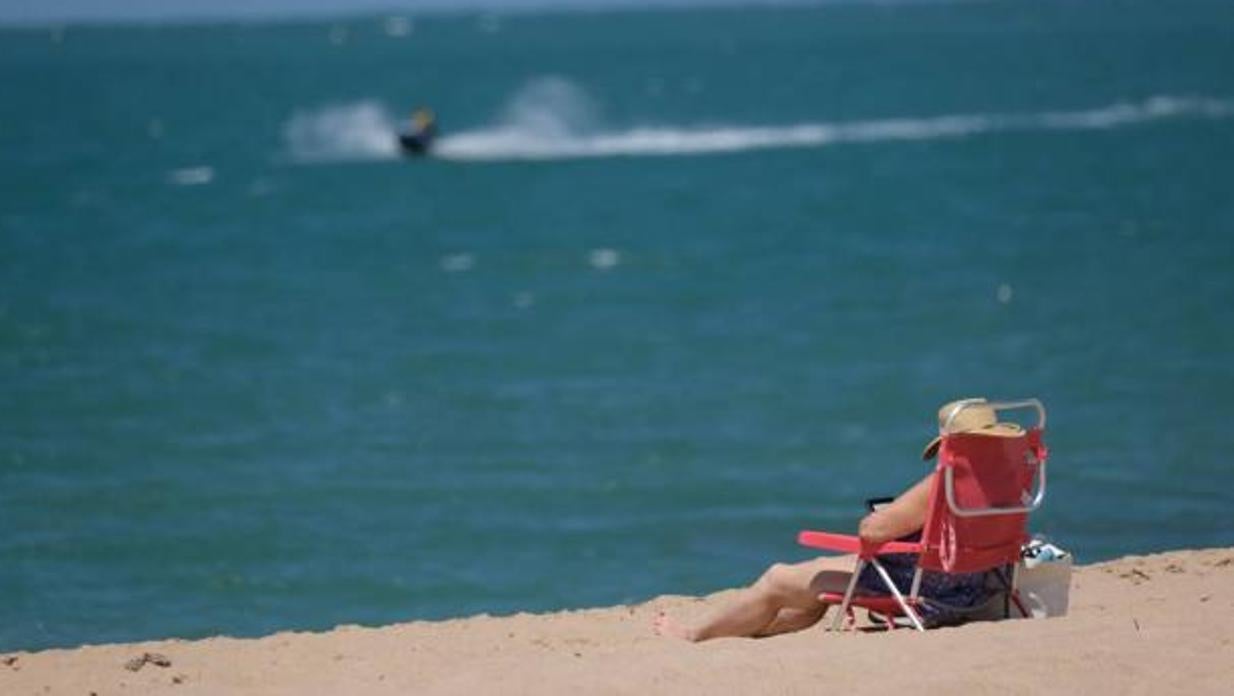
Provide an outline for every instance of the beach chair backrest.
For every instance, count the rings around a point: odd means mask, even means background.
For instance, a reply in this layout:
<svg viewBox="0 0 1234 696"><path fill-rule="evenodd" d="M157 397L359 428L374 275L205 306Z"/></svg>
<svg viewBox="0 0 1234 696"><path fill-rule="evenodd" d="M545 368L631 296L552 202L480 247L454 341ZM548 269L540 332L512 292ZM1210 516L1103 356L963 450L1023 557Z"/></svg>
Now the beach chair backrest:
<svg viewBox="0 0 1234 696"><path fill-rule="evenodd" d="M918 561L922 568L954 573L983 571L1017 561L1023 544L1028 540L1027 515L1038 507L1044 499L1046 449L1042 440L1044 418L1043 414L1039 425L1013 437L960 433L943 436L931 488L927 518L922 535L925 548Z"/></svg>

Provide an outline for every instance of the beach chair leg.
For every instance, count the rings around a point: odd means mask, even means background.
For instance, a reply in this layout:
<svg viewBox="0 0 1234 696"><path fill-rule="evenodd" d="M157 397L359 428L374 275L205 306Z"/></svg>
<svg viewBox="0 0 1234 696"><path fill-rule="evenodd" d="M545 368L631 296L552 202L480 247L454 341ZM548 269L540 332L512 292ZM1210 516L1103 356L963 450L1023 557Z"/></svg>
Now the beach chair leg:
<svg viewBox="0 0 1234 696"><path fill-rule="evenodd" d="M1030 618L1030 614L1025 607L1020 598L1018 591L1018 575L1019 563L1012 565L1010 576L1011 576L1010 585L1008 593L1010 601L1014 603L1023 618ZM1008 616L1011 614L1008 608Z"/></svg>
<svg viewBox="0 0 1234 696"><path fill-rule="evenodd" d="M858 559L855 567L850 579L841 605L834 618L829 630L836 631L840 630L844 618L850 611L851 601L855 591L858 579L866 564L865 559Z"/></svg>
<svg viewBox="0 0 1234 696"><path fill-rule="evenodd" d="M991 571L997 579L1002 587L1002 597L1004 608L1003 619L1011 619L1011 607L1014 605L1024 618L1028 618L1029 615L1021 601L1016 588L1015 577L1017 564L1009 564L1002 568Z"/></svg>
<svg viewBox="0 0 1234 696"><path fill-rule="evenodd" d="M1012 601L1020 613L1022 618L1030 618L1030 614L1022 602L1017 590L1010 594Z"/></svg>
<svg viewBox="0 0 1234 696"><path fill-rule="evenodd" d="M909 604L896 586L883 566L875 559L870 560L873 565L885 584L888 588L912 623L915 629L922 632L925 630L916 612Z"/></svg>
<svg viewBox="0 0 1234 696"><path fill-rule="evenodd" d="M892 627L888 624L888 619L883 615L872 610L867 610L867 619L873 627L880 627L888 630Z"/></svg>

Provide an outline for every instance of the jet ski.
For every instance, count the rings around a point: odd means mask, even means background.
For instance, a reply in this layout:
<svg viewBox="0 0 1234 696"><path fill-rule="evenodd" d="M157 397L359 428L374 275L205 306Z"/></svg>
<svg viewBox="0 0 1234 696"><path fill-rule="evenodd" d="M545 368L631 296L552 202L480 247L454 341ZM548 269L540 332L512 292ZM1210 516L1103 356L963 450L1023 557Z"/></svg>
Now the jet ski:
<svg viewBox="0 0 1234 696"><path fill-rule="evenodd" d="M436 134L436 120L434 115L429 109L421 108L413 112L409 121L408 129L397 136L400 148L405 155L412 156L424 156L429 154Z"/></svg>

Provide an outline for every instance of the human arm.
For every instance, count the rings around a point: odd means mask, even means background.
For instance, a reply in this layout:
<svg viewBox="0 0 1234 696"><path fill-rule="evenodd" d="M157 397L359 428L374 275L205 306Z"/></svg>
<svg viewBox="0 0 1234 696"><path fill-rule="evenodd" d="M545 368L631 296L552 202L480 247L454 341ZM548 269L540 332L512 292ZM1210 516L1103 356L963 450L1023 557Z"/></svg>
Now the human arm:
<svg viewBox="0 0 1234 696"><path fill-rule="evenodd" d="M858 533L863 542L870 544L878 544L894 540L921 529L924 524L932 478L932 473L899 495L892 503L869 514L861 520Z"/></svg>

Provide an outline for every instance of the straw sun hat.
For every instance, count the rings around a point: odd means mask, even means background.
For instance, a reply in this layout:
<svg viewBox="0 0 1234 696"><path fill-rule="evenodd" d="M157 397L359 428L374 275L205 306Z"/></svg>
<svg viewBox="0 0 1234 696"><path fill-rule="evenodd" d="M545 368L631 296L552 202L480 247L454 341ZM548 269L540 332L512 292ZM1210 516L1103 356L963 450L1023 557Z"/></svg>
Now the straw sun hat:
<svg viewBox="0 0 1234 696"><path fill-rule="evenodd" d="M997 437L1019 437L1025 433L1019 424L999 422L993 408L987 405L985 398L970 398L950 402L941 407L938 412L939 435L929 442L922 453L922 459L927 460L936 456L943 436L952 434L965 433ZM947 422L954 412L955 416L947 428Z"/></svg>

